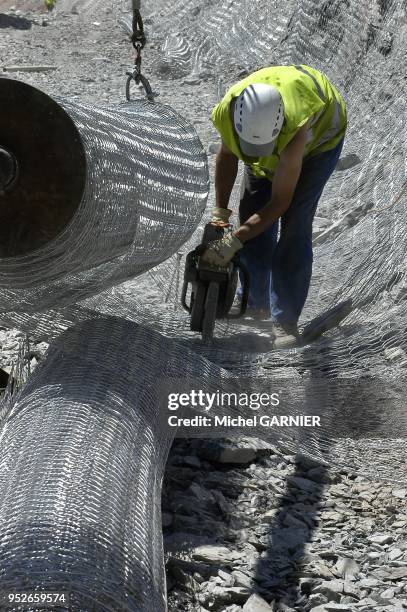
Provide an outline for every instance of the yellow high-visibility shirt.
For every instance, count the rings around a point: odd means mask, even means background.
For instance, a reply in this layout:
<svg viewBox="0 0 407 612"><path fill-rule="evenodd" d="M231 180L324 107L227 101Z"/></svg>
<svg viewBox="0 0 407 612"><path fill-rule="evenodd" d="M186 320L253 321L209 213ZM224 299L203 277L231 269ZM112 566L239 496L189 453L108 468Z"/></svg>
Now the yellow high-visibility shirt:
<svg viewBox="0 0 407 612"><path fill-rule="evenodd" d="M301 127L312 118L304 154L304 158L334 148L344 136L347 124L347 116L345 103L338 91L322 72L305 65L296 66L274 66L265 68L253 73L231 87L212 111L211 119L229 150L251 167L255 175L271 179L278 164L281 153ZM240 149L238 136L234 128L231 110L231 102L240 95L245 88L254 83L268 84L277 88L282 98L284 106L284 121L272 155L256 158L244 156Z"/></svg>

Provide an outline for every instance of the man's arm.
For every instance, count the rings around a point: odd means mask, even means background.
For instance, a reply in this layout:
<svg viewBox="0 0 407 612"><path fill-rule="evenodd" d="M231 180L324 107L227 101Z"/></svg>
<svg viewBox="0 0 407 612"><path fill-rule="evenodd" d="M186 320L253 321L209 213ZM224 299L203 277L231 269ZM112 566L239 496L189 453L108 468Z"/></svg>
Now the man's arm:
<svg viewBox="0 0 407 612"><path fill-rule="evenodd" d="M222 141L221 147L216 157L215 181L216 203L216 207L221 208L227 208L229 203L230 196L236 179L238 168L238 159L228 148Z"/></svg>
<svg viewBox="0 0 407 612"><path fill-rule="evenodd" d="M298 131L294 137L281 154L280 161L273 177L272 198L269 204L265 206L257 213L252 216L234 232L234 235L243 243L255 237L260 234L270 226L287 211L291 203L301 171L308 127L308 122Z"/></svg>

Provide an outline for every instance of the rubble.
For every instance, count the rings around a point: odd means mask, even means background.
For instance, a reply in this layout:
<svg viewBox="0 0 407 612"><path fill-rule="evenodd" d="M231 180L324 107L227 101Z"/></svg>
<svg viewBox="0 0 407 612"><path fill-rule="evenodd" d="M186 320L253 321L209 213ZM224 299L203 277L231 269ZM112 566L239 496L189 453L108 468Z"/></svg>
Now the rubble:
<svg viewBox="0 0 407 612"><path fill-rule="evenodd" d="M199 562L206 567L205 580L197 582L197 598L209 610L230 610L226 605L235 604L241 610L261 598L276 612L298 611L331 612L339 611L394 612L399 604L401 612L407 591L407 523L401 518L406 511L404 490L385 483L368 481L359 476L355 479L334 469L325 469L326 482L320 491L308 477L311 468L305 456L303 464L293 456L284 461L279 448L259 451L255 460L246 467L219 464L214 441L179 441L173 448L170 459L171 472L167 472L163 501L164 507L169 510L177 508L180 492L180 479L176 479L176 469L182 470L182 456L192 456L192 447L209 464L205 470L196 467L188 473L187 481L182 480L182 491L193 485L207 490L200 513L184 516L193 532L198 525L201 533L208 532L204 524L215 519L220 522L217 532L211 532L212 545L192 547L186 555L195 564L189 568L189 576L195 576ZM176 612L182 585L177 580L169 594L170 610ZM220 494L227 512L219 514L220 508L210 502ZM395 514L387 510L392 499L404 504ZM283 493L278 499L273 491L276 487ZM362 513L359 504L364 504Z"/></svg>

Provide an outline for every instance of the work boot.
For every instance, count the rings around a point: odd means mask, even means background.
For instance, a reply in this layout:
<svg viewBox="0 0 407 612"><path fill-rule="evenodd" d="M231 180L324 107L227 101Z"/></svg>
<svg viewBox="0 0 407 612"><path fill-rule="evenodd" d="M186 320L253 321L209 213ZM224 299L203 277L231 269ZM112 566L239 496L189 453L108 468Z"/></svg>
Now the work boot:
<svg viewBox="0 0 407 612"><path fill-rule="evenodd" d="M273 345L275 349L285 349L292 348L298 345L299 338L299 334L298 329L296 324L282 323L273 322L273 327L274 341Z"/></svg>
<svg viewBox="0 0 407 612"><path fill-rule="evenodd" d="M261 321L270 320L270 309L260 308L256 308L252 306L247 306L246 311L243 317L243 320L251 322L257 321ZM229 314L237 314L240 312L242 299L239 291L237 291Z"/></svg>
<svg viewBox="0 0 407 612"><path fill-rule="evenodd" d="M246 310L245 317L249 317L252 319L259 321L263 321L270 320L270 309L260 308L256 308L248 306Z"/></svg>

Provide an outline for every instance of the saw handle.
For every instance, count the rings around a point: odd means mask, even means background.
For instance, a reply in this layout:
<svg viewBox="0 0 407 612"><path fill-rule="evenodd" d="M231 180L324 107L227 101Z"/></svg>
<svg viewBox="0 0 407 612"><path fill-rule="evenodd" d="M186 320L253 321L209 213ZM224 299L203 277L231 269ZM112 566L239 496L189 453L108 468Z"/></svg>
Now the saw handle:
<svg viewBox="0 0 407 612"><path fill-rule="evenodd" d="M232 319L236 319L241 317L245 314L247 307L250 288L250 276L247 267L240 261L239 254L235 254L232 261L241 274L240 277L243 293L242 291L242 296L240 310L237 314L229 314L227 318Z"/></svg>
<svg viewBox="0 0 407 612"><path fill-rule="evenodd" d="M189 282L190 283L196 282L198 278L198 274L196 268L196 263L198 255L195 248L195 250L187 254L186 258L184 280L181 293L181 304L185 310L190 314L192 310L192 304L187 304L186 299Z"/></svg>

